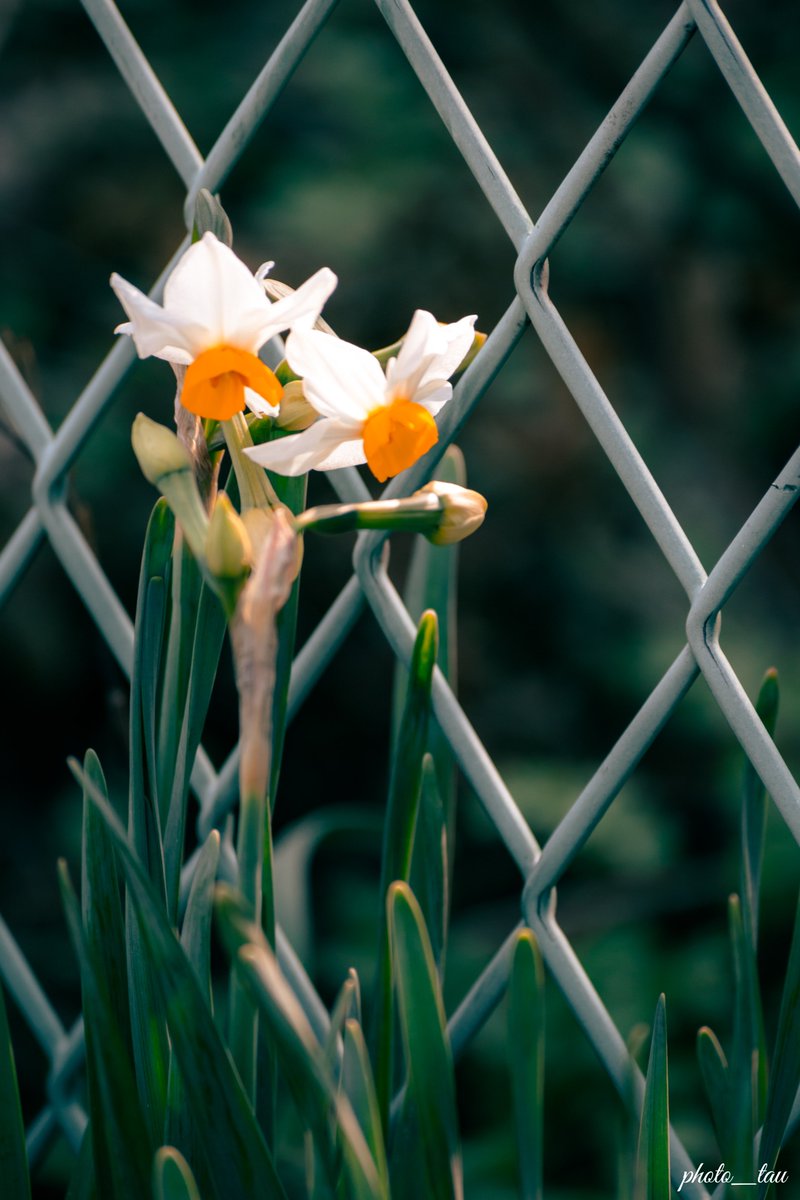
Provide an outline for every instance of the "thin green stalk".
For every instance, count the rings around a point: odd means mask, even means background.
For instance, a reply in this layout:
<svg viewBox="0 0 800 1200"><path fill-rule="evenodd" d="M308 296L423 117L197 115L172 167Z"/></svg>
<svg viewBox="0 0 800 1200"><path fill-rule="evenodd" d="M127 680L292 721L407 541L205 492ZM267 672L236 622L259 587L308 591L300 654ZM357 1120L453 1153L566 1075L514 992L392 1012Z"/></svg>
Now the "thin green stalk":
<svg viewBox="0 0 800 1200"><path fill-rule="evenodd" d="M229 420L222 422L222 428L236 478L241 501L242 511L249 508L276 508L280 506L280 501L265 471L242 453L243 448L253 446L253 440L245 418L243 414L238 414Z"/></svg>

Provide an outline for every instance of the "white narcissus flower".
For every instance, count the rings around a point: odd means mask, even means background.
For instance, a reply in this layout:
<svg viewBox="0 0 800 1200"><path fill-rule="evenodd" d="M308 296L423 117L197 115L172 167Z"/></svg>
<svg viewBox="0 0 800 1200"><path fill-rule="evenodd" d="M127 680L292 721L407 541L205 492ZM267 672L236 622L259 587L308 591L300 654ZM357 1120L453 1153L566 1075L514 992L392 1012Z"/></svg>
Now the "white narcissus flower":
<svg viewBox="0 0 800 1200"><path fill-rule="evenodd" d="M301 433L245 450L256 463L284 475L297 476L311 469L326 470L366 463L380 483L412 465L438 441L438 432L434 417L453 394L449 378L457 369L473 344L475 315L441 326L428 311L416 311L397 357L389 361L385 375L377 359L371 353L326 333L308 328L293 329L286 343L286 358L292 370L302 378L306 397L321 418Z"/></svg>
<svg viewBox="0 0 800 1200"><path fill-rule="evenodd" d="M271 370L257 357L259 349L274 336L296 325L312 326L338 281L330 269L322 268L290 295L274 303L267 298L262 284L225 244L209 232L187 249L165 283L163 307L116 274L111 275L111 285L130 319L116 328L116 332L132 335L139 357L158 357L175 365L187 367L180 399L185 408L202 417L227 420L248 406L258 415L274 415L283 389Z"/></svg>

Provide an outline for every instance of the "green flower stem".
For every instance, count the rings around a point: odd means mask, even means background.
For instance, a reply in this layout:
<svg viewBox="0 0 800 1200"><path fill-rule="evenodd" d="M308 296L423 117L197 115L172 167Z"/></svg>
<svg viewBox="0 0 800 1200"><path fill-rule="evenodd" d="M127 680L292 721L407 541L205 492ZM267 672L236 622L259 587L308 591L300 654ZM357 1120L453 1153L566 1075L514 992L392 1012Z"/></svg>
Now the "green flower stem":
<svg viewBox="0 0 800 1200"><path fill-rule="evenodd" d="M253 440L244 413L239 413L229 420L223 421L221 426L230 456L239 489L242 511L251 508L274 508L279 506L280 502L271 484L265 471L242 452L245 447L253 447Z"/></svg>
<svg viewBox="0 0 800 1200"><path fill-rule="evenodd" d="M296 527L301 531L313 530L318 533L335 534L371 529L425 533L436 533L442 523L443 509L438 497L428 494L424 496L418 494L401 500L379 501L347 505L328 505L311 508L296 518Z"/></svg>
<svg viewBox="0 0 800 1200"><path fill-rule="evenodd" d="M262 888L265 840L270 837L265 798L263 794L242 792L240 799L239 826L238 834L239 888L246 903L248 912L256 923L261 923ZM235 972L231 977L229 1046L243 1086L254 1109L256 1104L257 1070L258 1009Z"/></svg>

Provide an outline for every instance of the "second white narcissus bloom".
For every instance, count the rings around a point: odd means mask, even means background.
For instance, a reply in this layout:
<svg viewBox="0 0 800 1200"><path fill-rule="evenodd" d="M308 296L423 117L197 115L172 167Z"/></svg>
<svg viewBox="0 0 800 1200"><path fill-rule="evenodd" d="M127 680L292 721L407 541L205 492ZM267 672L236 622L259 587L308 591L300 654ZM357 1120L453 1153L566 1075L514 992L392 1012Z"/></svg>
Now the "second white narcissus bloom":
<svg viewBox="0 0 800 1200"><path fill-rule="evenodd" d="M154 356L187 368L181 392L182 406L199 416L225 421L248 406L258 415L273 415L283 389L271 370L258 358L258 351L274 336L298 324L312 326L338 281L330 269L322 268L290 295L274 303L267 298L261 282L228 247L209 232L184 252L165 284L163 307L115 273L110 283L130 319L115 330L132 336L140 358Z"/></svg>
<svg viewBox="0 0 800 1200"><path fill-rule="evenodd" d="M375 355L332 335L308 328L293 330L286 343L286 358L293 371L302 377L306 397L321 418L303 432L245 450L254 461L283 475L297 476L311 469L326 470L366 463L380 483L412 465L438 441L438 432L434 417L453 394L449 379L464 359L473 342L475 315L441 326L429 311L416 311L397 357L389 361L385 375Z"/></svg>

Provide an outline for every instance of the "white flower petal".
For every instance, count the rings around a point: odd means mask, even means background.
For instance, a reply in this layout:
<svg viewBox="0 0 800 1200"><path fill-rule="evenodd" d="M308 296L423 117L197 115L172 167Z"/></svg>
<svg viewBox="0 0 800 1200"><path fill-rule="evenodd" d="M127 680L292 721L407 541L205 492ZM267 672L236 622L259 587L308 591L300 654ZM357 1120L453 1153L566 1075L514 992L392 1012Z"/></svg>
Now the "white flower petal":
<svg viewBox="0 0 800 1200"><path fill-rule="evenodd" d="M322 460L315 463L313 469L320 471L326 471L361 465L367 462L363 439L359 437L340 442Z"/></svg>
<svg viewBox="0 0 800 1200"><path fill-rule="evenodd" d="M442 383L438 381L432 381L415 394L415 402L419 404L435 417L446 403L451 399L453 392L452 385L448 382Z"/></svg>
<svg viewBox="0 0 800 1200"><path fill-rule="evenodd" d="M261 335L262 329L269 324L270 304L261 286L250 271L232 251L208 231L201 239L186 251L168 279L164 291L164 308L180 319L190 321L203 330L202 344L194 345L195 355L215 345L230 345L256 354L266 338Z"/></svg>
<svg viewBox="0 0 800 1200"><path fill-rule="evenodd" d="M256 415L260 417L268 417L273 418L277 416L279 411L279 406L273 406L252 389L245 387L244 392L244 399L249 409Z"/></svg>
<svg viewBox="0 0 800 1200"><path fill-rule="evenodd" d="M264 340L285 329L300 327L310 329L319 316L324 304L337 286L338 280L334 272L327 268L321 268L292 293L270 304L269 319L274 328Z"/></svg>
<svg viewBox="0 0 800 1200"><path fill-rule="evenodd" d="M445 381L454 373L467 353L473 341L475 316L468 316L453 324L440 325L430 313L424 310L416 310L397 358L387 374L391 391L416 400L416 393L432 382Z"/></svg>
<svg viewBox="0 0 800 1200"><path fill-rule="evenodd" d="M302 432L254 447L245 449L245 453L256 463L278 473L292 477L304 474L311 469L330 469L366 462L361 436L355 435L352 426L332 420L322 419Z"/></svg>
<svg viewBox="0 0 800 1200"><path fill-rule="evenodd" d="M292 370L303 378L305 395L312 406L325 417L357 423L363 422L372 410L386 402L386 381L380 366L372 354L335 336L317 331L297 329L290 334L286 344L286 357Z"/></svg>
<svg viewBox="0 0 800 1200"><path fill-rule="evenodd" d="M194 357L194 344L203 331L189 319L177 317L152 300L134 286L115 273L110 280L113 289L130 320L118 326L114 332L128 334L133 338L139 357L155 356L177 364L188 365Z"/></svg>
<svg viewBox="0 0 800 1200"><path fill-rule="evenodd" d="M440 326L431 313L424 310L417 310L414 314L408 330L403 339L399 353L392 365L391 372L387 372L391 384L401 386L410 380L414 380L414 390L416 390L416 376L432 356L444 350L445 342L440 333Z"/></svg>

